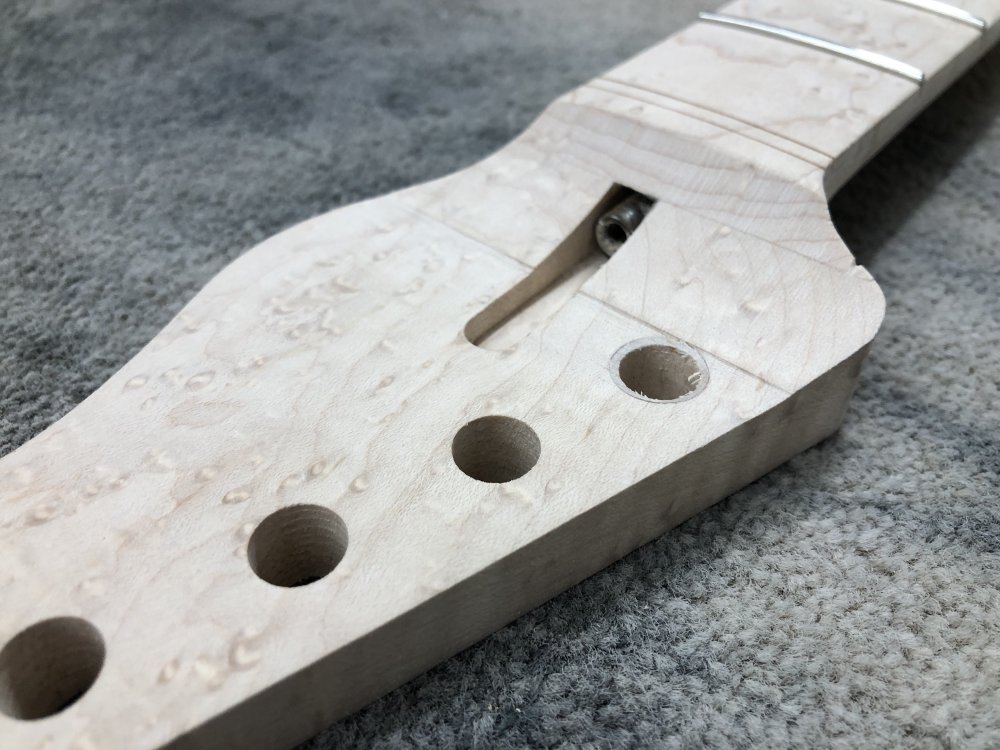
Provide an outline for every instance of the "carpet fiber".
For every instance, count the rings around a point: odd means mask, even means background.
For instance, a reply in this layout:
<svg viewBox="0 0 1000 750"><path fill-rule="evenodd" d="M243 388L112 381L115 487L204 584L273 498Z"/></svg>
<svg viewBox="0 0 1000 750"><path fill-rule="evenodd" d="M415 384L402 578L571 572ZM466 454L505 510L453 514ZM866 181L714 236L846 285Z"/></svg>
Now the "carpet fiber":
<svg viewBox="0 0 1000 750"><path fill-rule="evenodd" d="M302 748L456 746L750 746L983 748L1000 746L1000 127L1000 53L992 53L845 188L833 205L837 226L886 291L888 313L840 434L307 743ZM549 100L686 24L700 7L695 2L562 0L379 2L147 0L4 0L0 19L0 454L15 449L78 403L149 340L212 275L252 244L299 220L347 203L455 170L506 144Z"/></svg>

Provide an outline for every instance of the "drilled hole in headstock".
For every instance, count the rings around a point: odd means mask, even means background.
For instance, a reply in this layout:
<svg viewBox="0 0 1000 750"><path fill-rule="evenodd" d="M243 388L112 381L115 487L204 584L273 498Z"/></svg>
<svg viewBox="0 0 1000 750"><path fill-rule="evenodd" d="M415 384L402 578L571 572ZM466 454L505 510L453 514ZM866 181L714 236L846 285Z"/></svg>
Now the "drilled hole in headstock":
<svg viewBox="0 0 1000 750"><path fill-rule="evenodd" d="M99 676L105 660L105 644L99 631L87 621L74 617L59 617L39 622L22 631L8 642L0 652L0 711L12 718L26 720L41 719L59 713L80 699L92 686Z"/></svg>
<svg viewBox="0 0 1000 750"><path fill-rule="evenodd" d="M515 480L529 472L537 462L541 451L541 443L535 431L522 421L507 416L489 416L474 420L465 425L456 433L452 446L452 454L458 468L473 479L490 483L503 483Z"/></svg>
<svg viewBox="0 0 1000 750"><path fill-rule="evenodd" d="M336 513L322 506L302 504L287 507L273 513L263 520L250 537L247 550L248 560L253 570L261 579L276 586L295 587L307 585L321 579L334 570L346 553L348 538L346 525Z"/></svg>
<svg viewBox="0 0 1000 750"><path fill-rule="evenodd" d="M649 338L632 342L618 350L612 359L611 368L613 379L625 390L635 397L654 402L674 402L686 400L695 396L706 386L708 378L707 367L701 357L677 343L665 339Z"/></svg>

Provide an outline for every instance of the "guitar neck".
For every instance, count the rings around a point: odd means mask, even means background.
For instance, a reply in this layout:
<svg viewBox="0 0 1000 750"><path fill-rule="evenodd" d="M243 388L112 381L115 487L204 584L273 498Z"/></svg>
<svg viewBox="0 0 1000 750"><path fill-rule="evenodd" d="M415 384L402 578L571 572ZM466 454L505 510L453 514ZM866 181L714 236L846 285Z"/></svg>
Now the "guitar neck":
<svg viewBox="0 0 1000 750"><path fill-rule="evenodd" d="M496 155L445 178L318 216L265 241L222 271L146 348L68 415L0 462L0 742L4 747L279 748L306 737L486 635L769 471L837 430L885 308L882 294L841 241L829 217L828 196L997 39L1000 0L967 0L965 12L930 0L739 0L554 102L525 133Z"/></svg>
<svg viewBox="0 0 1000 750"><path fill-rule="evenodd" d="M673 108L805 159L824 170L826 193L831 196L888 141L983 54L1000 35L1000 3L995 0L967 0L958 7L929 0L841 0L829 3L806 0L736 0L714 13L703 13L701 21L595 80L594 85L615 90L618 95Z"/></svg>
<svg viewBox="0 0 1000 750"><path fill-rule="evenodd" d="M587 170L616 175L619 182L697 214L839 268L851 268L855 261L831 223L826 204L834 193L917 114L992 46L1000 33L1000 0L971 0L964 10L931 0L843 0L836 2L740 0L703 15L698 22L557 100L520 140L533 144L557 142ZM578 221L578 207L568 206L565 227ZM618 138L620 132L632 132L634 137Z"/></svg>

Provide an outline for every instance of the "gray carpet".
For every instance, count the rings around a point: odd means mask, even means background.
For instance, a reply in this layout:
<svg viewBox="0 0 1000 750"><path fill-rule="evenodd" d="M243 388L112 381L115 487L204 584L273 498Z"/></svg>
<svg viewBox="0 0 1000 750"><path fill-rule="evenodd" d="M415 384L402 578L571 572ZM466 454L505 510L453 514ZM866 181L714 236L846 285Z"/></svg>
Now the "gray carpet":
<svg viewBox="0 0 1000 750"><path fill-rule="evenodd" d="M1000 747L1000 288L1000 53L993 53L919 119L838 196L833 211L845 238L881 283L888 301L887 318L839 435L319 736L302 748L415 746ZM137 351L214 273L252 244L284 227L332 207L452 171L503 145L552 98L685 24L699 7L696 2L563 0L380 2L145 0L1 0L0 40L0 454L13 450L71 408Z"/></svg>

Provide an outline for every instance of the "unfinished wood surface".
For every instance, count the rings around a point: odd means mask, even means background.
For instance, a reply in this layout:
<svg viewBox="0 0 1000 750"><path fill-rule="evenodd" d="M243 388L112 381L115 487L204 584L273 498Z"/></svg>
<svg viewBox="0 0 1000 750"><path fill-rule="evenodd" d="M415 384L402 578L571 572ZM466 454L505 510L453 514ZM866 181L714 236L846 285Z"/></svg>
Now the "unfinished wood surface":
<svg viewBox="0 0 1000 750"><path fill-rule="evenodd" d="M499 153L453 176L319 216L269 239L226 268L141 353L71 413L0 463L0 747L18 748L288 747L412 677L739 488L836 430L883 314L882 294L838 238L827 214L827 196L995 40L1000 0L969 0L968 8L991 23L985 33L888 0L822 2L742 0L722 10L895 56L926 71L923 86L851 60L737 29L702 22L556 101L525 134ZM593 243L594 219L631 190L656 201L639 228L609 259Z"/></svg>

